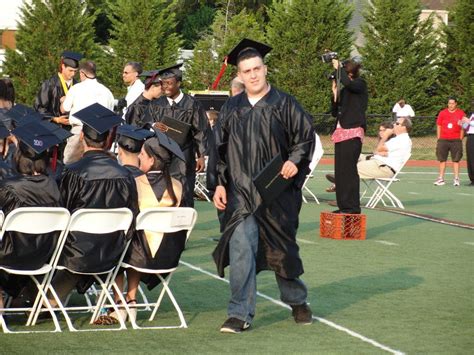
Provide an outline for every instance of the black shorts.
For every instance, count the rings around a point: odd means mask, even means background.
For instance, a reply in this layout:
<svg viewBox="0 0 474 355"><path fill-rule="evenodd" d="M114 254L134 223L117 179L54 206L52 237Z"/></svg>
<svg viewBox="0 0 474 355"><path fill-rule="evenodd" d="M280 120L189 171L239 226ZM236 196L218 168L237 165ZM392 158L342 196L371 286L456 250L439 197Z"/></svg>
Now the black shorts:
<svg viewBox="0 0 474 355"><path fill-rule="evenodd" d="M442 139L438 139L436 148L436 152L437 160L441 162L446 162L448 157L449 152L451 152L451 160L454 162L459 162L463 155L462 141L460 139L450 140Z"/></svg>

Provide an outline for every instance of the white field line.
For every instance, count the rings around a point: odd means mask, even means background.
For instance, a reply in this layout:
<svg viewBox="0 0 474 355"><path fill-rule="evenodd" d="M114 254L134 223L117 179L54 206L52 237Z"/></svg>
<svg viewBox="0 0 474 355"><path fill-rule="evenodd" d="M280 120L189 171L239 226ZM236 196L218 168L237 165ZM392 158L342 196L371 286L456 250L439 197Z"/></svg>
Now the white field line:
<svg viewBox="0 0 474 355"><path fill-rule="evenodd" d="M455 193L456 195L465 196L471 196L469 197L473 196L473 194L463 193Z"/></svg>
<svg viewBox="0 0 474 355"><path fill-rule="evenodd" d="M465 242L463 243L469 245L474 246L474 242Z"/></svg>
<svg viewBox="0 0 474 355"><path fill-rule="evenodd" d="M395 350L372 339L371 339L351 330L328 320L313 315L313 319L318 321L328 326L338 330L346 333L353 337L354 337L375 347L393 354L400 355L405 354L399 350ZM203 269L183 261L180 261L180 263L196 271L200 272L220 281L227 283L229 283L229 281ZM271 302L284 308L291 309L291 307L282 302L264 294L260 292L257 292L257 295Z"/></svg>
<svg viewBox="0 0 474 355"><path fill-rule="evenodd" d="M297 238L297 243L310 244L317 244L316 242L303 239L299 238Z"/></svg>
<svg viewBox="0 0 474 355"><path fill-rule="evenodd" d="M421 195L421 193L417 192L408 192L408 194L415 195Z"/></svg>
<svg viewBox="0 0 474 355"><path fill-rule="evenodd" d="M386 245L393 246L398 246L398 244L382 240L376 240L373 242L375 242Z"/></svg>

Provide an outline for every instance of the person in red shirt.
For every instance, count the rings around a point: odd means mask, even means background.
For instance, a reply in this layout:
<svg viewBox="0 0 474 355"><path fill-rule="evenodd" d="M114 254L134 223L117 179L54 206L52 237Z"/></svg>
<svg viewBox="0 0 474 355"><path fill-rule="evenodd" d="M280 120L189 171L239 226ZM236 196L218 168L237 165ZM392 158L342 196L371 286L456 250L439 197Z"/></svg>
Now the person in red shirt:
<svg viewBox="0 0 474 355"><path fill-rule="evenodd" d="M463 156L462 141L464 135L464 131L461 126L461 120L465 115L464 111L457 108L457 101L454 97L450 97L448 100L447 108L440 112L437 118L437 140L436 155L439 162L439 177L433 184L437 186L441 186L445 184L444 177L446 166L446 162L450 151L451 155L451 159L453 163L454 178L453 185L456 186L460 186L459 173L459 162Z"/></svg>

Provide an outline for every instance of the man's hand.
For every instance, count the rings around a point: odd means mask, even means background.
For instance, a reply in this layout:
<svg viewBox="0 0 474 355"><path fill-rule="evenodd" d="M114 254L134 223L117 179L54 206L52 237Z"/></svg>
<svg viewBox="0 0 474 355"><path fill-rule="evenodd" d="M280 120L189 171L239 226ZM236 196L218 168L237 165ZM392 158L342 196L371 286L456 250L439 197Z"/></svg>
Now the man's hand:
<svg viewBox="0 0 474 355"><path fill-rule="evenodd" d="M203 171L204 171L205 167L205 161L204 156L203 156L196 159L196 172L199 173Z"/></svg>
<svg viewBox="0 0 474 355"><path fill-rule="evenodd" d="M298 173L298 169L296 165L292 162L289 160L287 160L283 165L282 169L281 170L281 176L282 174L283 178L288 179L294 176Z"/></svg>
<svg viewBox="0 0 474 355"><path fill-rule="evenodd" d="M332 59L332 64L335 70L336 68L336 71L339 67L339 60L335 59Z"/></svg>
<svg viewBox="0 0 474 355"><path fill-rule="evenodd" d="M70 125L69 121L68 116L61 116L57 117L53 117L52 120L55 123L63 125Z"/></svg>
<svg viewBox="0 0 474 355"><path fill-rule="evenodd" d="M164 124L161 122L157 122L153 124L153 127L158 129L162 132L164 132L168 131L168 126Z"/></svg>
<svg viewBox="0 0 474 355"><path fill-rule="evenodd" d="M226 193L224 186L218 185L216 188L213 198L213 201L216 208L220 210L225 210L227 202Z"/></svg>
<svg viewBox="0 0 474 355"><path fill-rule="evenodd" d="M464 116L461 120L461 124L466 124L470 123L470 119L468 117Z"/></svg>
<svg viewBox="0 0 474 355"><path fill-rule="evenodd" d="M394 134L394 129L390 128L386 128L386 130L382 133L381 138L385 141L387 141L390 137L391 136Z"/></svg>

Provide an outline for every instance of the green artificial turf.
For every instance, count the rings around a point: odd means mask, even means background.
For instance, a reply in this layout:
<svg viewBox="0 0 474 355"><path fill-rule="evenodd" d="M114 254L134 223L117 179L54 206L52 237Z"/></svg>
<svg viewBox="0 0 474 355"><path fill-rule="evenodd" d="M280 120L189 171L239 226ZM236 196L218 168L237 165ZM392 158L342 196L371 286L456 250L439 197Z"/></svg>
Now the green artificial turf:
<svg viewBox="0 0 474 355"><path fill-rule="evenodd" d="M302 278L309 288L309 300L315 316L325 319L394 350L409 353L429 353L462 354L471 352L474 347L474 303L472 299L474 292L474 231L376 210L363 210L367 217L367 239L363 241L323 239L319 237L319 212L335 209L324 202L320 205L314 203L304 204L300 216L300 229L298 235L305 272ZM297 326L291 318L290 311L262 297L258 298L256 317L251 330L239 335L220 334L218 329L226 317L226 307L229 296L228 284L182 265L174 276L172 282L174 293L184 312L189 329L72 333L66 330L59 334L0 335L0 354L40 353L110 353L119 354L142 353L239 353L266 354L333 353L337 354L358 353L385 353L386 351L323 322L316 321L312 326ZM394 191L404 202L407 209L472 224L474 189L464 186L456 190L453 186L435 187L431 184L436 175L406 174L394 187ZM198 221L181 260L215 274L215 268L210 255L216 243L211 239L219 235L215 211L211 204L197 201ZM262 272L258 277L258 291L278 301L278 290L272 272ZM169 302L165 302L158 323L179 322ZM322 192L327 183L318 178L310 184L318 197L329 200L335 198L333 194ZM87 316L74 316L79 324L87 323ZM40 330L52 327L48 322L35 327ZM319 178L329 167L318 167ZM140 312L138 317L143 318L145 314Z"/></svg>

